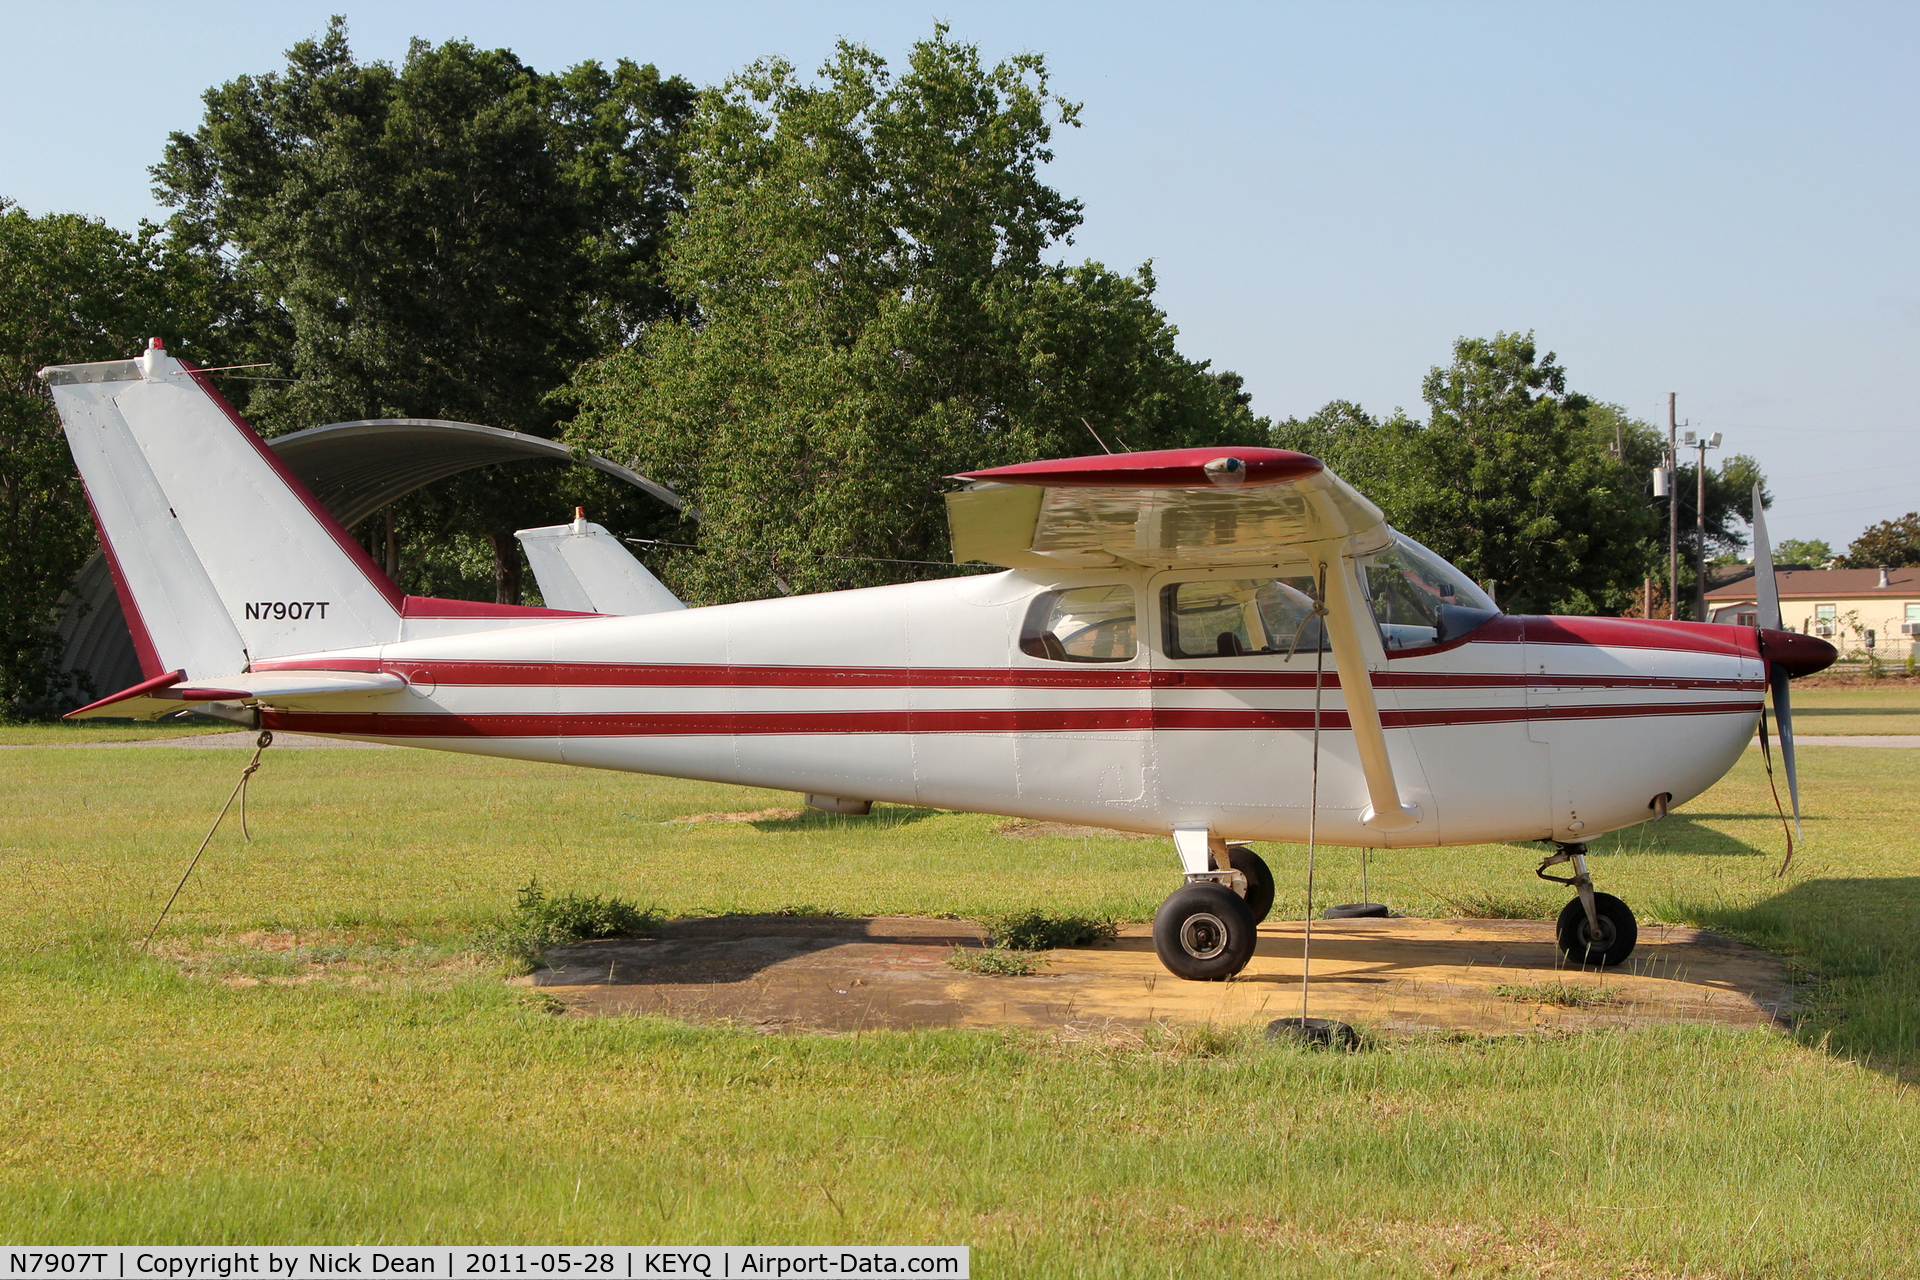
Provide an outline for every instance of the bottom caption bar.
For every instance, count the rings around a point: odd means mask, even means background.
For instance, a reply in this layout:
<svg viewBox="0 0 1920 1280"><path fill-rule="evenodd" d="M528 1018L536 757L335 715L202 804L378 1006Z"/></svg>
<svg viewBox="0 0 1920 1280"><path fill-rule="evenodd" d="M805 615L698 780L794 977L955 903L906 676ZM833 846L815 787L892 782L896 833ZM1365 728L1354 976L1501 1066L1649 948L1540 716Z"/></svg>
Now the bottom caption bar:
<svg viewBox="0 0 1920 1280"><path fill-rule="evenodd" d="M108 1280L330 1280L341 1277L431 1277L442 1280L578 1277L619 1280L637 1277L703 1277L707 1280L759 1280L792 1277L914 1276L968 1279L971 1253L966 1246L584 1246L289 1247L91 1246L50 1248L6 1247L0 1280L34 1277L69 1277Z"/></svg>

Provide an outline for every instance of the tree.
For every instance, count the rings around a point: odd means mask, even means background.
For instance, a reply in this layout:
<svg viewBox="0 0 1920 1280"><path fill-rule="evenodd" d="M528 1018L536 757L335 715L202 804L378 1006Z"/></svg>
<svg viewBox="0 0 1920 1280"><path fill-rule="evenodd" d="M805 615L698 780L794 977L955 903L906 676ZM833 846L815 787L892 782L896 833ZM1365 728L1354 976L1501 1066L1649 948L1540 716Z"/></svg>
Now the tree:
<svg viewBox="0 0 1920 1280"><path fill-rule="evenodd" d="M1451 366L1432 368L1422 386L1430 417L1422 424L1399 410L1380 420L1350 401L1333 401L1307 419L1289 419L1273 427L1273 444L1314 454L1380 505L1391 523L1491 586L1502 606L1514 611L1640 613L1646 578L1665 579L1665 502L1652 497L1650 475L1665 454L1666 435L1618 407L1567 391L1564 371L1552 353L1539 358L1532 335L1498 333L1493 339L1458 339ZM1707 475L1707 558L1746 546L1736 520L1751 520L1752 485L1763 479L1753 458L1738 454ZM1682 600L1695 579L1699 536L1694 520L1696 486L1689 469L1679 479Z"/></svg>
<svg viewBox="0 0 1920 1280"><path fill-rule="evenodd" d="M275 361L293 381L267 385L254 399L254 419L270 434L331 420L410 416L466 420L553 437L565 408L551 397L580 362L620 343L674 306L658 270L659 250L684 177L677 138L697 96L690 84L623 60L611 71L588 61L558 76L536 73L508 51L414 41L402 67L354 60L343 20L336 17L323 37L295 45L284 73L242 77L207 92L205 119L192 134L174 133L154 174L159 195L178 209L169 224L178 240L209 260L231 260L236 289L251 302L254 358ZM517 599L520 559L511 532L515 524L557 518L552 471L496 468L448 481L445 493L467 523L476 523L495 546L497 599Z"/></svg>
<svg viewBox="0 0 1920 1280"><path fill-rule="evenodd" d="M45 365L128 358L155 335L209 365L208 344L218 340L210 287L198 264L166 251L163 241L149 225L135 238L95 220L67 213L36 218L0 197L0 583L0 712L47 712L71 706L89 692L58 668L59 650L53 626L55 603L97 544L94 525L50 395L35 373Z"/></svg>
<svg viewBox="0 0 1920 1280"><path fill-rule="evenodd" d="M1052 93L1043 58L1028 53L989 68L942 26L915 47L898 78L869 50L845 42L812 84L783 61L758 62L706 97L690 132L690 201L666 260L666 280L687 311L649 327L638 345L588 366L575 383L582 411L567 438L579 446L626 459L698 499L702 553L662 566L680 592L702 602L870 584L928 572L948 555L941 476L1000 463L1096 451L1096 434L1114 449L1262 440L1239 379L1179 354L1175 330L1155 304L1151 265L1127 276L1090 262L1070 267L1048 262L1048 248L1070 240L1082 209L1039 180L1054 127L1077 123L1078 108Z"/></svg>
<svg viewBox="0 0 1920 1280"><path fill-rule="evenodd" d="M1422 388L1431 413L1423 425L1400 413L1380 422L1347 402L1335 402L1307 421L1282 423L1274 432L1275 443L1315 451L1382 506L1390 522L1489 586L1502 606L1516 612L1586 611L1628 605L1649 570L1655 520L1632 462L1622 463L1613 453L1617 412L1566 390L1564 369L1551 352L1540 358L1531 335L1499 333L1492 340L1459 338L1451 365L1431 369Z"/></svg>
<svg viewBox="0 0 1920 1280"><path fill-rule="evenodd" d="M1823 540L1784 539L1773 550L1773 559L1776 565L1804 565L1817 568L1822 567L1835 558L1830 545Z"/></svg>
<svg viewBox="0 0 1920 1280"><path fill-rule="evenodd" d="M1848 568L1909 567L1920 565L1920 512L1911 512L1902 518L1885 521L1867 528L1850 544L1841 565Z"/></svg>

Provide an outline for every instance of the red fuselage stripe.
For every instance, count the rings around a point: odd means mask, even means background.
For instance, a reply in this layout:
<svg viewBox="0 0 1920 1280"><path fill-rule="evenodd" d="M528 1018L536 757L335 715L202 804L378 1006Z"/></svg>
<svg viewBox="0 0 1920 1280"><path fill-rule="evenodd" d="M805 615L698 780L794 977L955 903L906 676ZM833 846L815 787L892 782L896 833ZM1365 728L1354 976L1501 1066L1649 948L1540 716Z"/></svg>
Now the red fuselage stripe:
<svg viewBox="0 0 1920 1280"><path fill-rule="evenodd" d="M387 672L442 686L530 688L541 687L658 688L938 688L1001 687L1089 689L1154 688L1311 690L1315 679L1311 673L1215 670L1060 668L858 668L547 662L506 663L460 660L404 662L351 658L266 661L254 664L254 671L299 670ZM1376 688L1437 689L1492 688L1679 689L1758 692L1766 689L1764 679L1553 674L1386 672L1372 676ZM1329 690L1338 688L1330 674L1323 682Z"/></svg>
<svg viewBox="0 0 1920 1280"><path fill-rule="evenodd" d="M1312 711L1143 707L1139 708L1058 708L706 713L345 713L264 711L263 724L276 729L385 738L511 738L811 735L860 734L1116 732L1163 730L1310 730L1315 722ZM1758 714L1760 701L1669 704L1450 709L1381 713L1386 728L1403 728L1576 719ZM1324 711L1320 725L1331 732L1350 729L1345 712Z"/></svg>

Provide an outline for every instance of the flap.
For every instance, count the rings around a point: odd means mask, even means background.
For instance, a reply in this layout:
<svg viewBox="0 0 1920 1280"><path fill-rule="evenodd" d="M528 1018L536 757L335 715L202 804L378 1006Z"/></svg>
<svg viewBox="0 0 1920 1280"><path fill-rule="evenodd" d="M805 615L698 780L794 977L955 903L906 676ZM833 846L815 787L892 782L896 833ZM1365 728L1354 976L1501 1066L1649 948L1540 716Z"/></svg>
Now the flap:
<svg viewBox="0 0 1920 1280"><path fill-rule="evenodd" d="M947 497L955 561L978 560L1015 568L1090 566L1125 561L1157 569L1282 563L1307 544L1343 540L1345 555L1363 555L1386 547L1390 537L1380 510L1309 455L1274 449L1181 449L1054 460L962 474L974 487Z"/></svg>
<svg viewBox="0 0 1920 1280"><path fill-rule="evenodd" d="M268 701L275 705L306 705L347 696L366 696L405 688L405 679L395 674L330 671L279 671L239 674L210 680L186 681L183 671L176 671L141 683L65 715L64 719L111 718L153 719L206 702L250 703Z"/></svg>

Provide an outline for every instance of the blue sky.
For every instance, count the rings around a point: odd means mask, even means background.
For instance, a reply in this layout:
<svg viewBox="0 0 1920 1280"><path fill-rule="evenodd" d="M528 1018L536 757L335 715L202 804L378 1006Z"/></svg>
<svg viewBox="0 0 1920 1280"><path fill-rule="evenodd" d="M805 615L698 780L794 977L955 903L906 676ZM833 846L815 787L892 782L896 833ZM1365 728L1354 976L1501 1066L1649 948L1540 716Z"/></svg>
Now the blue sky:
<svg viewBox="0 0 1920 1280"><path fill-rule="evenodd" d="M463 3L294 3L5 4L0 84L0 192L35 212L80 210L127 228L156 213L146 173L172 130L193 128L206 86L281 65L283 50L344 9L361 58L400 59L411 35L509 47L540 69L627 56L707 84L767 53L816 67L844 35L896 60L940 18L991 58L1027 49L1047 54L1061 94L1084 103L1083 127L1058 136L1051 182L1087 204L1087 221L1069 254L1128 269L1151 257L1186 353L1244 373L1260 414L1304 415L1333 397L1420 412L1419 381L1458 335L1528 328L1568 366L1571 386L1663 424L1671 390L1684 417L1759 458L1775 490L1773 537L1823 537L1840 549L1864 526L1920 507L1920 5L1349 4L1015 5Z"/></svg>

